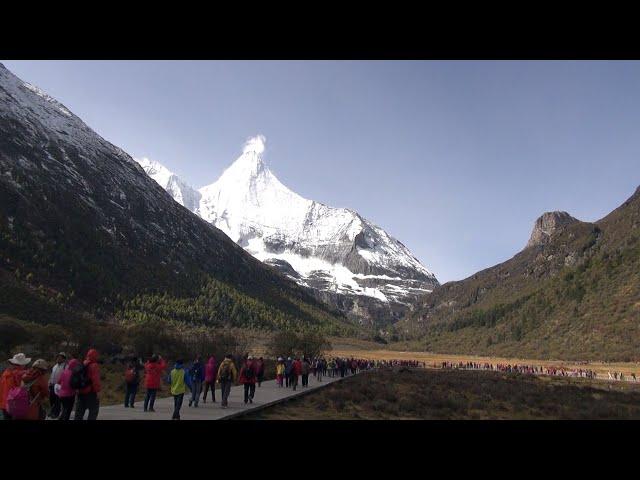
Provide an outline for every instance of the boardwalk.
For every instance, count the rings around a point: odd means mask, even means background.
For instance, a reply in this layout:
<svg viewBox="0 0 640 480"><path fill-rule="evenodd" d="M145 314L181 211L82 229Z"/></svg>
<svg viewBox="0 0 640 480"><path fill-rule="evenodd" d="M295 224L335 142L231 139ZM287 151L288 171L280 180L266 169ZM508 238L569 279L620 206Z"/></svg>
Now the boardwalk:
<svg viewBox="0 0 640 480"><path fill-rule="evenodd" d="M256 410L279 402L285 399L304 394L340 380L341 378L323 377L323 382L318 382L315 378L309 377L309 387L301 387L301 376L295 393L291 388L278 388L275 380L263 382L261 387L257 386L253 403L243 404L244 389L242 385L232 387L229 399L228 409L221 409L220 404L221 397L220 390L216 390L216 403L211 403L209 394L206 404L200 401L198 408L188 406L188 395L186 393L180 415L182 420L209 420L230 419L252 410ZM155 412L143 412L143 398L138 394L135 408L124 408L124 405L100 407L98 420L171 420L174 406L173 397L156 399L154 407ZM165 392L169 386L164 385Z"/></svg>

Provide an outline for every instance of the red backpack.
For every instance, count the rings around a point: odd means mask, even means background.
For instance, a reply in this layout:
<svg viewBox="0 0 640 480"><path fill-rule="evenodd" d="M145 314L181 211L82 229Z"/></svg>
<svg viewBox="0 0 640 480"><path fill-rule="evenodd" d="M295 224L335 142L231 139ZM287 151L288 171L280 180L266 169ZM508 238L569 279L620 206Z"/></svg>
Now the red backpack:
<svg viewBox="0 0 640 480"><path fill-rule="evenodd" d="M125 375L125 381L127 384L136 383L139 381L139 377L137 368L133 367L131 367L126 370Z"/></svg>

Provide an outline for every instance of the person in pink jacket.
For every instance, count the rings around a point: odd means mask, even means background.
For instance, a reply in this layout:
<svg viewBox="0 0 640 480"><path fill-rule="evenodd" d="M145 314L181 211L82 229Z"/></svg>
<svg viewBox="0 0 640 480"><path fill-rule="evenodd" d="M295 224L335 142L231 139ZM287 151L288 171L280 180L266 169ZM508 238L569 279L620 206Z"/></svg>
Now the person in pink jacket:
<svg viewBox="0 0 640 480"><path fill-rule="evenodd" d="M144 411L154 412L154 406L157 390L160 388L161 376L166 367L166 360L159 355L153 355L151 359L145 365L146 374L145 381L145 386L147 390L144 402Z"/></svg>
<svg viewBox="0 0 640 480"><path fill-rule="evenodd" d="M73 389L70 384L71 375L74 367L80 363L76 358L70 360L67 368L63 371L54 388L57 390L57 394L60 399L62 407L62 411L58 419L59 420L69 421L74 406L77 390Z"/></svg>
<svg viewBox="0 0 640 480"><path fill-rule="evenodd" d="M74 419L79 421L83 420L85 412L88 410L87 420L96 420L99 412L99 404L101 387L100 382L100 369L98 364L99 354L96 349L90 348L83 363L87 368L87 376L89 380L89 384L85 387L78 390L77 402Z"/></svg>
<svg viewBox="0 0 640 480"><path fill-rule="evenodd" d="M203 403L206 403L207 394L210 388L211 390L212 402L216 403L215 394L215 385L217 373L215 357L211 355L205 368L205 385L203 399Z"/></svg>

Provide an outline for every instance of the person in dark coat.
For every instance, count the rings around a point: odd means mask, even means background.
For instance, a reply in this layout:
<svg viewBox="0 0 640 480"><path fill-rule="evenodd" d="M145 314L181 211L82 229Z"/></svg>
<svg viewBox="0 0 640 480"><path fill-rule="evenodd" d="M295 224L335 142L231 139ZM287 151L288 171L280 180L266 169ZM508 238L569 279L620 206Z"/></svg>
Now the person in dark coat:
<svg viewBox="0 0 640 480"><path fill-rule="evenodd" d="M204 367L201 362L199 357L197 357L191 367L189 373L192 385L191 392L191 397L189 401L189 407L193 406L198 408L199 399L201 391L202 385L205 379L205 371Z"/></svg>
<svg viewBox="0 0 640 480"><path fill-rule="evenodd" d="M253 357L249 355L246 362L241 369L240 374L240 383L244 384L244 401L245 405L248 402L253 403L253 399L255 394L255 387L257 380L257 372L255 364L253 362Z"/></svg>
<svg viewBox="0 0 640 480"><path fill-rule="evenodd" d="M264 379L265 370L265 366L264 362L263 357L260 357L257 362L256 364L257 374L257 384L259 388Z"/></svg>
<svg viewBox="0 0 640 480"><path fill-rule="evenodd" d="M140 383L140 373L144 367L139 359L135 358L128 363L125 373L125 395L124 404L125 408L134 408L135 397Z"/></svg>

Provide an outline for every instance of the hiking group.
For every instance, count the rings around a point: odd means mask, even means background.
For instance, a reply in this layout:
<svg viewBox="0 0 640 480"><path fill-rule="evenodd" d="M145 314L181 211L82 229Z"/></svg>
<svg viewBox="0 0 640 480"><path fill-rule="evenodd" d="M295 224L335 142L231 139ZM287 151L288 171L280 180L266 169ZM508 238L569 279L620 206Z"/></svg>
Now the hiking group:
<svg viewBox="0 0 640 480"><path fill-rule="evenodd" d="M74 420L82 420L88 410L88 420L97 419L99 409L100 389L100 372L98 362L98 351L90 348L83 363L74 358L68 361L66 353L60 352L56 357L56 363L52 367L50 377L46 380L46 372L50 369L45 359L36 360L29 369L27 365L32 361L23 353L18 353L8 360L9 368L4 370L0 379L0 406L4 420L43 420L48 417L63 420L70 420L74 405L76 406ZM48 398L50 411L46 413L44 405Z"/></svg>
<svg viewBox="0 0 640 480"><path fill-rule="evenodd" d="M68 359L64 352L59 352L51 369L45 359L38 359L28 368L32 360L23 353L16 354L8 361L9 367L4 370L0 379L0 406L4 420L42 420L47 419L70 420L75 405L74 420L96 420L99 415L101 390L99 356L97 350L90 348L83 362L75 358ZM220 408L228 409L231 387L237 382L243 385L244 392L243 399L245 404L254 402L256 386L260 387L265 377L265 362L261 356L257 361L249 354L239 370L234 363L233 355L227 354L218 367L214 356L210 356L205 365L198 356L187 369L183 359L178 359L166 377L167 362L162 356L154 354L145 364L138 358L132 359L126 366L124 373L124 408L135 408L136 395L142 383L146 390L143 403L143 412L154 412L156 396L165 377L174 400L172 419L179 420L185 394L189 393L188 407L198 408L201 399L204 404L210 392L212 402L216 402L216 383L220 384ZM369 361L335 358L328 361L318 357L312 361L305 357L285 360L279 356L275 369L277 386L282 387L284 382L295 391L298 385L298 378L302 376L302 387L308 387L310 374L320 383L323 376L344 376L374 366ZM45 407L47 403L50 408L47 415ZM142 372L146 376L142 382Z"/></svg>
<svg viewBox="0 0 640 480"><path fill-rule="evenodd" d="M198 408L203 381L205 385L202 401L206 403L207 395L210 390L212 402L216 403L215 390L216 380L220 385L221 408L226 409L228 405L228 400L232 385L237 380L244 385L244 403L253 402L256 382L261 383L264 376L264 361L262 357L254 364L253 356L249 355L240 370L239 375L233 361L233 355L227 354L216 370L215 357L211 356L204 368L199 358L196 358L189 370L185 371L183 359L177 360L168 378L171 388L171 393L174 398L174 408L172 420L180 420L180 413L184 397L188 389L191 393L189 400L189 407Z"/></svg>

